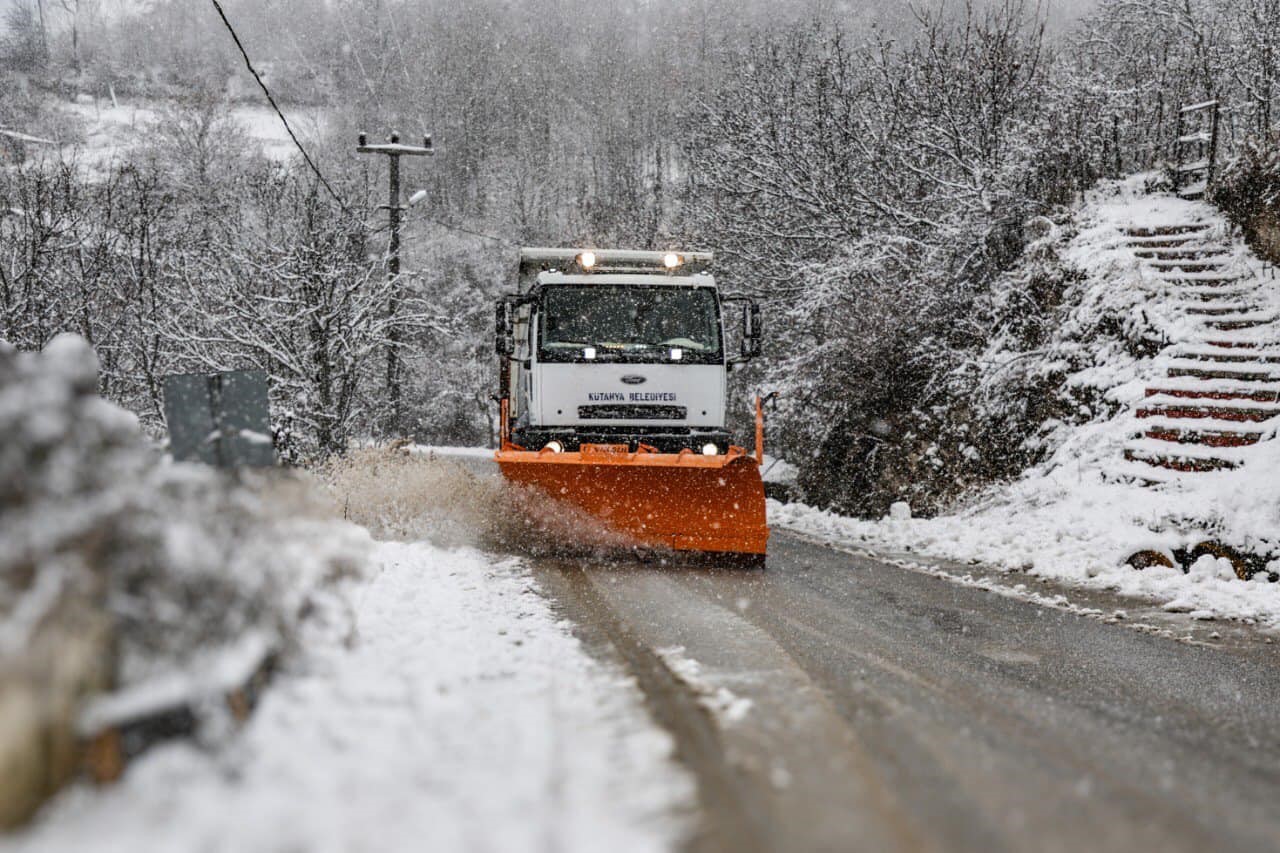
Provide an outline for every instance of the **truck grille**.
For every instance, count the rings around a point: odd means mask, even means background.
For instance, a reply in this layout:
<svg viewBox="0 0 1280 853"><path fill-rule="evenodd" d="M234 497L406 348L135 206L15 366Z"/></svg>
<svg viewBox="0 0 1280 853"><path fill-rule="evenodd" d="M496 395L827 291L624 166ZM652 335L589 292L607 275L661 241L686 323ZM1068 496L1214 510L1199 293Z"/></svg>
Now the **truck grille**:
<svg viewBox="0 0 1280 853"><path fill-rule="evenodd" d="M661 420L684 420L687 416L687 408L680 406L646 405L627 405L602 405L580 406L578 410L578 417L583 420L594 419Z"/></svg>

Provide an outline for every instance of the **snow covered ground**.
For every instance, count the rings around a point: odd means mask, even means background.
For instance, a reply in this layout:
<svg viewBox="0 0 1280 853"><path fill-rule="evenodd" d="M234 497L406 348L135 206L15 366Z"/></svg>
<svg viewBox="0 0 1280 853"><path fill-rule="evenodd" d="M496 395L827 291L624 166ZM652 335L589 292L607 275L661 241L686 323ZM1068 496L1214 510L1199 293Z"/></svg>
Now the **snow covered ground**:
<svg viewBox="0 0 1280 853"><path fill-rule="evenodd" d="M122 99L116 103L98 98L90 102L59 102L58 108L82 121L85 138L76 148L83 164L101 167L118 155L119 151L144 144L158 123L165 120L167 110L175 106L157 101L129 101ZM297 151L279 118L271 108L265 105L235 104L228 109L229 118L242 128L248 141L260 147L264 155L275 160L288 160L296 155ZM322 110L307 108L289 108L284 111L294 131L305 144L314 142L322 133L326 119Z"/></svg>
<svg viewBox="0 0 1280 853"><path fill-rule="evenodd" d="M1232 243L1220 213L1207 203L1143 192L1143 175L1092 192L1077 217L1078 233L1066 240L1062 255L1086 275L1082 298L1067 322L1085 327L1104 314L1128 323L1153 324L1167 335L1168 351L1147 359L1116 350L1097 351L1091 366L1068 376L1067 382L1094 389L1121 412L1078 426L1059 424L1050 439L1057 447L1044 464L1027 471L1017 482L990 490L951 514L929 519L913 519L903 511L879 521L844 518L805 506L770 503L770 523L838 541L898 552L907 551L1031 574L1157 600L1170 610L1189 612L1200 618L1223 617L1280 628L1280 584L1237 579L1228 560L1203 555L1187 571L1153 566L1139 572L1125 563L1132 554L1147 549L1168 553L1212 539L1257 554L1275 553L1280 543L1280 441L1275 441L1277 419L1256 424L1263 440L1238 454L1244 465L1234 470L1194 473L1172 472L1125 460L1125 450L1145 427L1135 412L1153 383L1159 384L1171 353L1201 331L1174 291L1127 246L1124 229L1201 222L1232 248L1232 269L1255 301L1280 314L1280 290L1239 240ZM1261 328L1247 332L1256 337L1272 333Z"/></svg>
<svg viewBox="0 0 1280 853"><path fill-rule="evenodd" d="M589 657L554 613L518 560L499 562L473 549L443 549L423 543L378 544L369 574L345 588L352 618L313 618L302 661L270 686L245 729L204 748L184 743L157 748L132 764L119 785L98 791L81 785L58 797L28 830L8 841L8 849L24 851L400 851L646 851L670 849L682 840L693 783L671 759L672 741L645 715L636 686L619 672Z"/></svg>
<svg viewBox="0 0 1280 853"><path fill-rule="evenodd" d="M1280 630L1280 585L1257 578L1246 582L1236 578L1226 561L1202 556L1187 574L1174 568L1151 567L1138 572L1123 562L1128 555L1163 538L1144 528L1142 517L1158 518L1163 501L1144 508L1133 505L1134 494L1123 486L1096 484L1087 489L1064 488L1059 478L1038 472L967 510L934 518L866 520L848 518L800 504L769 503L770 524L847 545L973 563L1008 572L1019 572L1157 601L1170 611L1191 613L1198 618L1231 618Z"/></svg>

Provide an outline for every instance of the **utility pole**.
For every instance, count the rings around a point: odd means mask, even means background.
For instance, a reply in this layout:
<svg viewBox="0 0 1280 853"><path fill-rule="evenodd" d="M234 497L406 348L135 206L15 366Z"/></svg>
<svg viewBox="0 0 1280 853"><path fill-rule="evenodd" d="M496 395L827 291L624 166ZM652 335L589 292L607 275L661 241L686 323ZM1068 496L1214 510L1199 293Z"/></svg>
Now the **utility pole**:
<svg viewBox="0 0 1280 853"><path fill-rule="evenodd" d="M402 144L398 133L393 132L385 144L369 144L365 132L358 135L357 153L386 155L389 161L389 203L378 208L388 210L390 233L388 260L388 279L391 285L388 303L388 315L392 321L389 336L386 371L386 383L390 414L390 424L393 432L402 430L402 382L399 349L402 344L400 330L395 320L399 311L402 292L400 278L400 237L401 215L407 208L401 205L400 156L424 156L434 154L431 135L424 135L422 146Z"/></svg>
<svg viewBox="0 0 1280 853"><path fill-rule="evenodd" d="M41 33L41 41L44 60L47 62L49 58L49 53L46 22L44 5L46 0L37 0L37 4Z"/></svg>

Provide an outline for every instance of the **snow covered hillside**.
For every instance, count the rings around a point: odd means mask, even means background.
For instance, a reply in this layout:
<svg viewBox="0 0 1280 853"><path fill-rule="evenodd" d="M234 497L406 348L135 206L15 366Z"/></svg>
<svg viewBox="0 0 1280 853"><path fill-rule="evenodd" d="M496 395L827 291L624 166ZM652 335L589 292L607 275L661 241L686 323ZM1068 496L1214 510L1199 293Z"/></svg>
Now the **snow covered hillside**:
<svg viewBox="0 0 1280 853"><path fill-rule="evenodd" d="M202 106L185 105L179 102L154 99L121 98L114 100L84 96L72 102L52 101L51 110L69 120L70 137L55 139L64 158L73 155L82 166L102 170L134 152L156 145L157 136L165 143L207 146L211 144L208 136L222 134L247 149L256 149L269 159L286 162L297 155L297 149L279 118L269 106L243 103L223 106L214 101ZM301 139L312 144L325 133L328 118L321 109L297 107L285 110L291 126ZM28 155L35 158L49 146L34 145Z"/></svg>
<svg viewBox="0 0 1280 853"><path fill-rule="evenodd" d="M1276 442L1278 372L1271 358L1280 344L1280 288L1210 205L1144 189L1153 176L1142 175L1092 191L1076 217L1076 231L1056 238L1064 261L1084 274L1056 337L1060 340L1087 326L1102 324L1155 331L1157 342L1145 356L1103 342L1067 375L1066 385L1096 395L1095 415L1082 425L1046 424L1053 453L1015 482L987 490L951 513L933 519L889 518L878 522L846 519L799 505L770 505L773 523L848 541L963 560L1159 599L1169 609L1280 625L1280 585L1267 582L1280 567L1280 442ZM1053 344L1032 355L1048 364L1060 357ZM1138 552L1148 552L1139 562L1169 563L1136 570L1127 562Z"/></svg>

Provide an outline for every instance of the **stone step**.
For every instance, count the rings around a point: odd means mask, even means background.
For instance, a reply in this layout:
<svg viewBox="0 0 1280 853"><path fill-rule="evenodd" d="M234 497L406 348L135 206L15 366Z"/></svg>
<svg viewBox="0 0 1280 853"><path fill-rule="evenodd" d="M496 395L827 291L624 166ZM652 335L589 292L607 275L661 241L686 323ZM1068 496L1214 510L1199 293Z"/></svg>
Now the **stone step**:
<svg viewBox="0 0 1280 853"><path fill-rule="evenodd" d="M1125 238L1118 246L1132 250L1157 249L1167 249L1174 250L1190 248L1202 245L1200 236L1182 237L1164 237L1159 236L1143 238Z"/></svg>
<svg viewBox="0 0 1280 853"><path fill-rule="evenodd" d="M1222 331L1229 331L1254 329L1272 324L1278 317L1272 312L1254 312L1229 318L1204 320L1203 325L1211 329Z"/></svg>
<svg viewBox="0 0 1280 853"><path fill-rule="evenodd" d="M1193 286L1179 285L1172 292L1186 301L1196 300L1207 302L1238 298L1242 299L1256 296L1258 290L1253 286L1227 283L1207 286L1197 285Z"/></svg>
<svg viewBox="0 0 1280 853"><path fill-rule="evenodd" d="M1218 245L1189 245L1177 247L1166 247L1156 246L1136 247L1132 249L1133 254L1140 258L1162 260L1204 260L1220 258L1225 259L1231 256L1226 248Z"/></svg>
<svg viewBox="0 0 1280 853"><path fill-rule="evenodd" d="M1227 269L1230 263L1230 259L1225 258L1221 259L1173 260L1152 259L1143 261L1143 263L1160 271L1179 271L1187 273L1198 272L1213 272L1222 273Z"/></svg>
<svg viewBox="0 0 1280 853"><path fill-rule="evenodd" d="M1125 448L1124 457L1128 460L1171 470L1189 473L1204 473L1223 470L1229 470L1238 467L1238 463L1228 460L1169 454L1141 449Z"/></svg>
<svg viewBox="0 0 1280 853"><path fill-rule="evenodd" d="M1168 352L1167 357L1172 360L1229 363L1280 364L1280 350L1269 350L1257 348L1219 347L1204 345L1181 345Z"/></svg>
<svg viewBox="0 0 1280 853"><path fill-rule="evenodd" d="M1191 430L1204 432L1263 435L1273 435L1280 421L1275 424L1264 422L1222 420L1211 418L1199 418L1190 423L1184 418L1168 418L1158 415L1153 415L1134 422L1136 430Z"/></svg>
<svg viewBox="0 0 1280 853"><path fill-rule="evenodd" d="M1178 457L1197 460L1220 461L1239 464L1254 452L1247 447L1225 448L1207 447L1194 444L1175 445L1168 442L1136 437L1125 444L1126 449L1147 454Z"/></svg>
<svg viewBox="0 0 1280 853"><path fill-rule="evenodd" d="M1120 243L1128 247L1174 248L1198 243L1206 239L1208 232L1177 235L1161 235L1133 236L1125 233Z"/></svg>
<svg viewBox="0 0 1280 853"><path fill-rule="evenodd" d="M1230 310L1228 311L1235 316L1228 316L1227 319L1267 320L1274 320L1277 316L1275 310L1268 306L1253 304L1240 300L1221 299L1221 300L1207 302L1208 307L1217 307ZM1196 306L1201 308L1206 307L1206 303L1202 301Z"/></svg>
<svg viewBox="0 0 1280 853"><path fill-rule="evenodd" d="M1184 377L1165 376L1159 379L1154 379L1145 392L1148 397L1158 394L1168 394L1172 396L1187 398L1197 397L1231 399L1235 398L1264 399L1280 399L1280 382L1264 380L1241 379L1236 377L1216 378Z"/></svg>
<svg viewBox="0 0 1280 853"><path fill-rule="evenodd" d="M1242 277L1235 273L1215 271L1201 272L1191 272L1163 271L1158 274L1156 278L1170 283L1181 282L1194 282L1201 286L1211 287L1229 285L1241 281Z"/></svg>
<svg viewBox="0 0 1280 853"><path fill-rule="evenodd" d="M1209 380L1222 379L1243 381L1266 382L1280 380L1280 370L1273 371L1262 365L1236 364L1217 364L1203 361L1202 366L1173 366L1167 369L1167 376L1171 378L1192 378Z"/></svg>
<svg viewBox="0 0 1280 853"><path fill-rule="evenodd" d="M1122 232L1128 237L1141 239L1169 237L1179 237L1207 233L1213 228L1212 223L1179 223L1159 226L1130 226L1122 228Z"/></svg>
<svg viewBox="0 0 1280 853"><path fill-rule="evenodd" d="M1276 342L1250 336L1252 337L1217 337L1209 338L1196 342L1200 345L1220 348L1220 350L1233 350L1241 352L1252 352L1264 349Z"/></svg>
<svg viewBox="0 0 1280 853"><path fill-rule="evenodd" d="M1148 402L1151 398L1163 396L1182 401L1193 400L1221 401L1226 400L1241 400L1255 403L1280 404L1280 393L1274 383L1227 380L1221 379L1166 378L1155 381L1145 389L1144 397Z"/></svg>
<svg viewBox="0 0 1280 853"><path fill-rule="evenodd" d="M1161 395L1150 398L1134 412L1138 419L1154 418L1179 420L1248 422L1260 423L1280 416L1280 404L1242 400L1228 400L1200 401L1180 399Z"/></svg>
<svg viewBox="0 0 1280 853"><path fill-rule="evenodd" d="M1261 440L1262 431L1251 432L1207 430L1196 428L1170 428L1156 427L1148 430L1141 435L1149 439L1174 444L1194 444L1209 447L1244 447L1256 444Z"/></svg>
<svg viewBox="0 0 1280 853"><path fill-rule="evenodd" d="M1193 316L1229 316L1233 314L1248 314L1258 310L1258 305L1243 305L1238 302L1210 302L1204 300L1197 302L1189 302L1183 310Z"/></svg>
<svg viewBox="0 0 1280 853"><path fill-rule="evenodd" d="M1243 370L1258 369L1275 371L1275 365L1280 362L1280 353L1270 350L1231 348L1212 348L1184 345L1171 348L1165 351L1155 360L1154 365L1158 368L1183 367L1211 367L1229 370Z"/></svg>
<svg viewBox="0 0 1280 853"><path fill-rule="evenodd" d="M1207 180L1202 179L1178 189L1177 194L1180 198L1191 200L1196 200L1203 199L1207 189Z"/></svg>
<svg viewBox="0 0 1280 853"><path fill-rule="evenodd" d="M1196 473L1187 473L1174 470L1155 467L1143 462L1133 462L1122 457L1109 464L1103 472L1104 479L1115 481L1139 482L1147 486L1176 486L1182 484L1195 477Z"/></svg>

